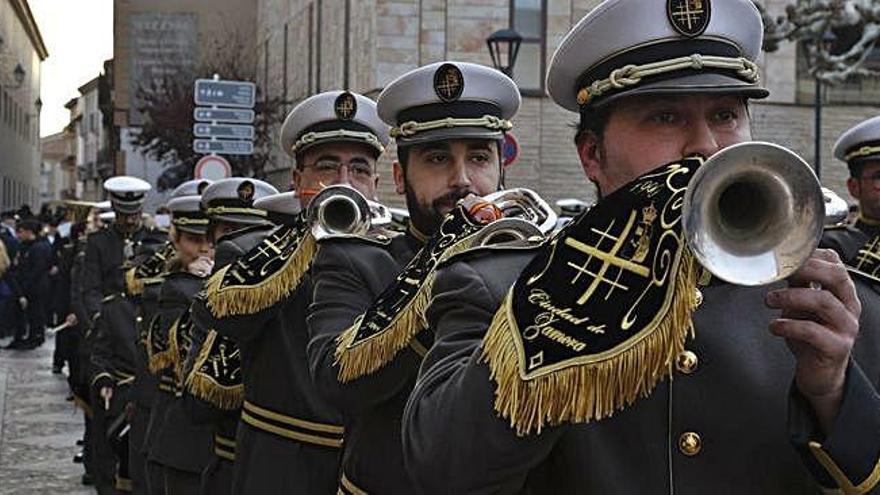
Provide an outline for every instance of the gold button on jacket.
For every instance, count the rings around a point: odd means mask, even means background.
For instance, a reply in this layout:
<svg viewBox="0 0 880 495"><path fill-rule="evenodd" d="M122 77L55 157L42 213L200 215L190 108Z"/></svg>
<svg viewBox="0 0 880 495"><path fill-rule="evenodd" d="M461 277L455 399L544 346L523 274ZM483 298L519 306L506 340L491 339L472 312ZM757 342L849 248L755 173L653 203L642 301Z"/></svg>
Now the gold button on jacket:
<svg viewBox="0 0 880 495"><path fill-rule="evenodd" d="M684 432L679 439L679 448L682 453L687 456L695 456L701 451L701 440L699 435L694 432Z"/></svg>
<svg viewBox="0 0 880 495"><path fill-rule="evenodd" d="M699 361L697 356L694 352L686 350L678 355L676 361L676 368L682 373L689 374L696 370Z"/></svg>

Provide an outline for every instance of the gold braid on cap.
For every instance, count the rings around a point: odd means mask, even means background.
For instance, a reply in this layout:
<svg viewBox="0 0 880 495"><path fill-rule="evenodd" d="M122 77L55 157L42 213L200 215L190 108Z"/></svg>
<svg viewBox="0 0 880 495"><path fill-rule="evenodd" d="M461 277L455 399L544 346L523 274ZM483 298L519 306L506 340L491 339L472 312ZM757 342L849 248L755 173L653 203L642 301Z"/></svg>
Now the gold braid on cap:
<svg viewBox="0 0 880 495"><path fill-rule="evenodd" d="M384 147L376 135L369 132L355 131L344 129L319 132L310 132L303 135L291 146L290 152L295 154L302 147L315 143L316 141L336 139L357 139L363 141L377 149L380 153L384 153Z"/></svg>
<svg viewBox="0 0 880 495"><path fill-rule="evenodd" d="M452 117L425 122L408 121L390 130L390 136L395 138L400 137L409 137L421 132L445 128L466 127L483 127L492 130L506 131L512 129L513 125L511 121L490 115L484 115L483 117L477 118L452 118Z"/></svg>
<svg viewBox="0 0 880 495"><path fill-rule="evenodd" d="M880 145L876 146L863 146L850 152L845 155L845 160L849 161L853 159L867 156L875 154L880 152Z"/></svg>
<svg viewBox="0 0 880 495"><path fill-rule="evenodd" d="M266 211L252 208L231 207L223 206L205 208L205 214L209 216L215 216L229 214L237 214L252 215L264 217L268 215Z"/></svg>
<svg viewBox="0 0 880 495"><path fill-rule="evenodd" d="M208 225L210 221L206 218L197 218L177 217L172 220L172 224L177 225Z"/></svg>
<svg viewBox="0 0 880 495"><path fill-rule="evenodd" d="M690 69L701 70L705 68L734 70L743 79L756 84L760 79L758 66L748 59L741 57L736 58L695 54L688 56L641 65L627 65L611 72L608 78L595 81L588 86L582 88L577 94L577 101L579 105L584 105L609 91L622 89L640 84L643 78L677 71Z"/></svg>

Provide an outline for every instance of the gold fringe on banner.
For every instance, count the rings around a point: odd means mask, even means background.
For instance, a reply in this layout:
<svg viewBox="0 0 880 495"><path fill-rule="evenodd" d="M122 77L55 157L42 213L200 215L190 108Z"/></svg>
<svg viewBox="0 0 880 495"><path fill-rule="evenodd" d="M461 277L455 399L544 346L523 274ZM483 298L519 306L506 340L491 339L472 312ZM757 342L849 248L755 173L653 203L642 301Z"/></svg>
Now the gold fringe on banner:
<svg viewBox="0 0 880 495"><path fill-rule="evenodd" d="M125 281L127 292L131 295L140 295L144 292L145 280L137 277L136 272L136 268L129 268L125 273Z"/></svg>
<svg viewBox="0 0 880 495"><path fill-rule="evenodd" d="M235 410L242 407L244 400L244 387L241 383L231 387L219 384L214 378L200 370L207 361L217 335L216 331L211 330L206 337L200 349L192 370L186 378L185 385L190 394L223 410Z"/></svg>
<svg viewBox="0 0 880 495"><path fill-rule="evenodd" d="M641 397L649 395L659 381L670 375L675 358L683 351L686 338L693 335L692 314L697 305L697 293L696 288L699 266L688 249L683 247L679 266L674 278L675 290L668 312L659 323L642 338L613 356L599 362L577 364L530 379L524 379L521 363L520 335L513 317L511 303L512 291L507 294L493 320L484 339L481 361L489 363L492 378L496 383L494 407L501 416L508 420L520 437L533 433L539 434L545 426L553 426L563 423L584 423L609 417Z"/></svg>
<svg viewBox="0 0 880 495"><path fill-rule="evenodd" d="M233 265L228 265L213 275L206 284L207 306L215 318L223 318L229 316L253 314L270 307L291 294L298 286L302 278L308 271L317 249L317 244L311 232L307 232L293 253L279 270L255 285L230 286L225 288L221 287L224 278Z"/></svg>
<svg viewBox="0 0 880 495"><path fill-rule="evenodd" d="M150 352L148 358L148 364L149 370L152 374L157 375L163 370L174 365L177 353L176 338L177 328L179 321L179 317L169 329L166 339L166 348L159 352ZM148 349L152 349L152 332L148 333Z"/></svg>
<svg viewBox="0 0 880 495"><path fill-rule="evenodd" d="M446 249L420 286L416 294L398 313L389 326L375 334L359 342L355 342L364 315L358 316L354 324L337 337L337 347L335 353L335 364L339 366L338 378L340 382L346 383L372 373L390 363L401 350L407 347L416 335L427 328L426 311L431 299L436 267L448 259L473 247L475 235L471 235L458 243Z"/></svg>

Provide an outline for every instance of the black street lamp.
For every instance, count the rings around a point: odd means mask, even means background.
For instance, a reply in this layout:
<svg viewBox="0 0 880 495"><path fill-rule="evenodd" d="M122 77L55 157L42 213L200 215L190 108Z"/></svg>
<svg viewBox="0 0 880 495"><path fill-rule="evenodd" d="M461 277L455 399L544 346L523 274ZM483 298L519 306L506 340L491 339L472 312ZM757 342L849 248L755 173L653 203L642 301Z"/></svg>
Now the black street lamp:
<svg viewBox="0 0 880 495"><path fill-rule="evenodd" d="M519 33L512 29L502 29L491 34L486 40L494 68L512 78L515 64L522 41L522 37Z"/></svg>

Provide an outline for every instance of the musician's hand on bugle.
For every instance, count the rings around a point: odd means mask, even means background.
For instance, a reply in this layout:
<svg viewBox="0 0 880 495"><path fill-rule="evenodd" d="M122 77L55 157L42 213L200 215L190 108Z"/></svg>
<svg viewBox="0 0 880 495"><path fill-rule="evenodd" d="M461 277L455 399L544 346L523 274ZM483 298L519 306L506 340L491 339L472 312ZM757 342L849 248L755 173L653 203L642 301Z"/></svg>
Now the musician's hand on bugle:
<svg viewBox="0 0 880 495"><path fill-rule="evenodd" d="M65 324L70 327L74 326L78 323L78 319L74 313L71 313L66 316L65 320Z"/></svg>
<svg viewBox="0 0 880 495"><path fill-rule="evenodd" d="M188 265L187 268L188 272L192 274L200 277L204 277L210 274L212 270L214 265L213 260L209 258L204 256L200 256L195 260Z"/></svg>
<svg viewBox="0 0 880 495"><path fill-rule="evenodd" d="M829 432L842 401L847 368L851 351L858 333L861 307L854 284L836 252L819 248L800 269L790 278L790 288L769 292L765 303L771 308L782 310L782 316L770 323L770 332L784 338L796 359L795 383L801 394L810 402L824 431Z"/></svg>
<svg viewBox="0 0 880 495"><path fill-rule="evenodd" d="M460 203L474 220L486 224L490 223L504 216L498 207L482 198L473 194L469 194L460 200Z"/></svg>

